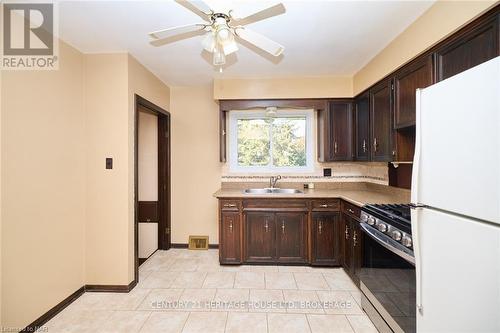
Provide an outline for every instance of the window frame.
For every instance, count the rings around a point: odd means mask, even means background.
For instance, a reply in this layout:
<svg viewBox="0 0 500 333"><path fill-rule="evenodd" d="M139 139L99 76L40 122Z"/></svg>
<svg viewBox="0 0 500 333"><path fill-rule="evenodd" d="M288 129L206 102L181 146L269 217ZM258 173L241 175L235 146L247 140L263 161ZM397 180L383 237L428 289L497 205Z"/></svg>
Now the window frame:
<svg viewBox="0 0 500 333"><path fill-rule="evenodd" d="M262 173L309 173L314 171L314 135L313 131L314 117L314 109L278 109L276 112L276 117L294 118L298 116L304 116L306 121L305 128L305 133L306 165L297 167L264 166L249 166L247 167L238 165L238 141L237 132L238 134L237 123L239 119L259 119L266 118L266 109L260 110L233 110L229 111L228 123L229 133L229 171L233 173L253 173L257 174ZM273 150L273 146L271 143L270 153L272 156Z"/></svg>

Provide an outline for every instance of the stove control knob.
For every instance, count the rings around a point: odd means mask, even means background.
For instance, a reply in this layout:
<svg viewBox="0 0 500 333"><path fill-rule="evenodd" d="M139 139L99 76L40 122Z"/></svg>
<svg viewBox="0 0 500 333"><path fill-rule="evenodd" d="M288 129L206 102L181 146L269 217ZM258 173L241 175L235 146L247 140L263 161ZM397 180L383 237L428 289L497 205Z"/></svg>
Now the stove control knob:
<svg viewBox="0 0 500 333"><path fill-rule="evenodd" d="M387 230L387 225L384 223L379 223L377 226L378 230L382 232L386 232Z"/></svg>
<svg viewBox="0 0 500 333"><path fill-rule="evenodd" d="M367 222L368 220L368 215L367 215L363 213L362 213L360 217L362 223L363 222Z"/></svg>
<svg viewBox="0 0 500 333"><path fill-rule="evenodd" d="M409 248L412 247L412 238L409 236L405 235L402 239L402 243L404 246Z"/></svg>
<svg viewBox="0 0 500 333"><path fill-rule="evenodd" d="M374 225L376 221L376 220L375 218L370 216L371 217L368 217L367 223L370 225Z"/></svg>
<svg viewBox="0 0 500 333"><path fill-rule="evenodd" d="M402 233L400 231L396 230L394 230L393 232L392 230L391 236L394 240L399 241L402 239Z"/></svg>

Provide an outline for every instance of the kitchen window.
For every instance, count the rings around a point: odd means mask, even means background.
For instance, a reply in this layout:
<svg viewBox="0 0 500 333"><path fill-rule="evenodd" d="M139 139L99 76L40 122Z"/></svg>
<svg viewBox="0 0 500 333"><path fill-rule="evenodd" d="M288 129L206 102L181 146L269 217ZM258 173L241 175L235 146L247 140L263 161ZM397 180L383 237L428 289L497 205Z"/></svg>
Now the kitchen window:
<svg viewBox="0 0 500 333"><path fill-rule="evenodd" d="M241 172L260 173L267 172L313 172L313 136L312 129L314 110L277 110L271 107L266 110L252 111L230 111L229 118L230 172Z"/></svg>

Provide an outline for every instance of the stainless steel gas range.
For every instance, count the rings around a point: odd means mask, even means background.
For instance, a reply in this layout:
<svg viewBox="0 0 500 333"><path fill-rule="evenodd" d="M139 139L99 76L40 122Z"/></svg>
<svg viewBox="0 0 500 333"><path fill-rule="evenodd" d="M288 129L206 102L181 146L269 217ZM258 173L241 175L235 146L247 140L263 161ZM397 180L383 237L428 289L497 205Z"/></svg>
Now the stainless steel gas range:
<svg viewBox="0 0 500 333"><path fill-rule="evenodd" d="M362 266L359 273L360 285L362 293L362 307L377 327L380 332L416 332L416 299L415 264L411 231L410 206L401 204L395 205L378 205L370 204L362 207L360 226L364 233L363 242L363 253Z"/></svg>

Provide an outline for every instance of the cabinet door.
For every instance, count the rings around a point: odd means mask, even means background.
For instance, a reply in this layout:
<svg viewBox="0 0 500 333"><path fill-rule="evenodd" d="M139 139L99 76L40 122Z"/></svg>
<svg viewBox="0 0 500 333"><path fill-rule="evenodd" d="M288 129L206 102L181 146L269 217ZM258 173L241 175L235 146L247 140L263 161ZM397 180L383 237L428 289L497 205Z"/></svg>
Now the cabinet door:
<svg viewBox="0 0 500 333"><path fill-rule="evenodd" d="M342 215L342 225L343 229L342 246L343 267L348 274L350 273L352 266L352 242L351 242L353 231L352 233L352 228L351 221L350 217L346 215Z"/></svg>
<svg viewBox="0 0 500 333"><path fill-rule="evenodd" d="M240 226L240 217L239 212L221 212L221 234L219 253L220 259L221 264L237 264L241 263L241 257Z"/></svg>
<svg viewBox="0 0 500 333"><path fill-rule="evenodd" d="M342 236L340 216L339 212L332 212L330 213L312 213L312 265L318 265L333 266L341 264L340 263Z"/></svg>
<svg viewBox="0 0 500 333"><path fill-rule="evenodd" d="M330 131L331 135L330 146L330 161L343 161L352 160L352 101L333 101L329 103L330 121Z"/></svg>
<svg viewBox="0 0 500 333"><path fill-rule="evenodd" d="M415 125L416 117L416 89L427 87L433 83L432 73L433 71L431 56L427 56L417 60L405 66L395 74L394 81L394 128L401 128Z"/></svg>
<svg viewBox="0 0 500 333"><path fill-rule="evenodd" d="M247 262L269 262L275 260L275 227L274 214L263 212L248 212L244 214L245 220L245 232L246 236L245 245L245 257Z"/></svg>
<svg viewBox="0 0 500 333"><path fill-rule="evenodd" d="M276 223L276 246L277 260L282 263L302 263L306 262L306 230L305 226L306 222L306 213L302 212L289 212L285 213L276 213L275 219Z"/></svg>
<svg viewBox="0 0 500 333"><path fill-rule="evenodd" d="M359 221L351 218L352 242L352 259L351 276L355 283L359 285L359 270L361 269L363 257L362 247L363 241L363 234L359 225Z"/></svg>
<svg viewBox="0 0 500 333"><path fill-rule="evenodd" d="M356 131L355 140L355 159L359 161L370 161L370 120L369 116L370 112L369 95L368 91L359 96L355 101L355 133Z"/></svg>
<svg viewBox="0 0 500 333"><path fill-rule="evenodd" d="M499 40L498 15L495 16L471 30L459 33L457 37L447 43L436 52L437 68L437 80L440 81L480 64L497 56L499 51Z"/></svg>
<svg viewBox="0 0 500 333"><path fill-rule="evenodd" d="M394 152L392 148L392 137L391 114L391 102L392 85L390 80L386 80L373 87L370 91L370 112L371 130L372 138L371 142L372 146L371 153L372 157L372 161L391 161Z"/></svg>

